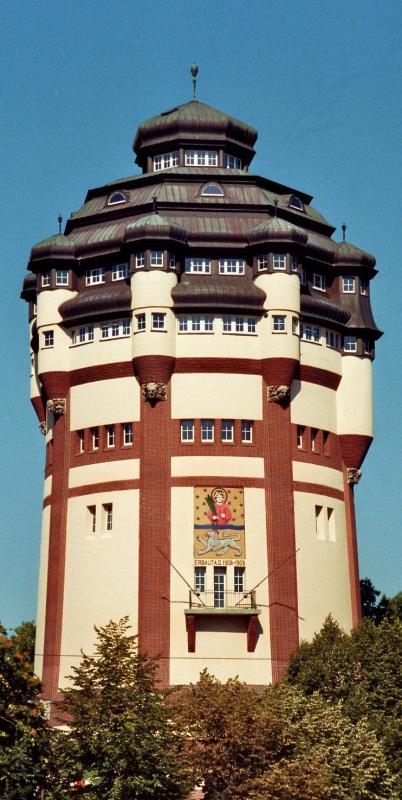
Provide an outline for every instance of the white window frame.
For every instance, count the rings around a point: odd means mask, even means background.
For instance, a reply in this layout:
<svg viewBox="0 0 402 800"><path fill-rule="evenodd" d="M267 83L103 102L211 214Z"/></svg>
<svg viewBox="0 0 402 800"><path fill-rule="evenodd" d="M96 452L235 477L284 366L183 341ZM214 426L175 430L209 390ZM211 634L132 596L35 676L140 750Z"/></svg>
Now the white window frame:
<svg viewBox="0 0 402 800"><path fill-rule="evenodd" d="M154 268L163 268L164 264L164 251L157 250L154 250L150 251L150 266Z"/></svg>
<svg viewBox="0 0 402 800"><path fill-rule="evenodd" d="M69 284L69 270L56 270L55 275L55 285L58 286L68 286Z"/></svg>
<svg viewBox="0 0 402 800"><path fill-rule="evenodd" d="M96 533L96 505L89 505L88 507L87 505L88 523L88 531L91 535Z"/></svg>
<svg viewBox="0 0 402 800"><path fill-rule="evenodd" d="M201 422L201 443L214 443L214 421L209 419L202 419Z"/></svg>
<svg viewBox="0 0 402 800"><path fill-rule="evenodd" d="M201 192L201 196L206 197L223 197L224 193L222 188L219 184L215 183L209 183L204 185Z"/></svg>
<svg viewBox="0 0 402 800"><path fill-rule="evenodd" d="M313 288L317 290L325 292L326 290L326 276L320 273L313 273L312 284Z"/></svg>
<svg viewBox="0 0 402 800"><path fill-rule="evenodd" d="M193 443L195 439L194 426L194 419L183 419L180 423L180 439L182 443L185 442L185 443L189 442Z"/></svg>
<svg viewBox="0 0 402 800"><path fill-rule="evenodd" d="M80 326L79 328L72 330L71 335L72 343L73 345L82 344L94 341L94 325L89 325L87 326Z"/></svg>
<svg viewBox="0 0 402 800"><path fill-rule="evenodd" d="M123 319L125 320L110 321L101 325L101 341L108 339L126 337L130 335L131 331L131 324L129 319Z"/></svg>
<svg viewBox="0 0 402 800"><path fill-rule="evenodd" d="M369 292L369 280L364 278L360 278L360 294L363 296L368 296Z"/></svg>
<svg viewBox="0 0 402 800"><path fill-rule="evenodd" d="M356 353L357 351L357 337L354 335L344 335L344 339L343 348L344 352Z"/></svg>
<svg viewBox="0 0 402 800"><path fill-rule="evenodd" d="M293 255L291 257L291 268L293 272L297 272L299 263L297 256Z"/></svg>
<svg viewBox="0 0 402 800"><path fill-rule="evenodd" d="M302 323L300 326L300 337L302 341L307 341L311 342L320 343L321 336L321 332L320 328L309 323Z"/></svg>
<svg viewBox="0 0 402 800"><path fill-rule="evenodd" d="M332 349L334 349L339 350L340 346L340 338L339 333L335 332L331 330L326 330L326 346Z"/></svg>
<svg viewBox="0 0 402 800"><path fill-rule="evenodd" d="M116 264L112 266L112 281L122 280L128 277L128 263L122 263L120 264Z"/></svg>
<svg viewBox="0 0 402 800"><path fill-rule="evenodd" d="M229 419L221 419L221 443L234 443L234 421Z"/></svg>
<svg viewBox="0 0 402 800"><path fill-rule="evenodd" d="M151 331L167 331L166 324L166 313L160 312L151 312ZM162 322L162 324L158 323Z"/></svg>
<svg viewBox="0 0 402 800"><path fill-rule="evenodd" d="M307 284L307 273L306 269L302 267L300 273L300 282L302 286L306 286Z"/></svg>
<svg viewBox="0 0 402 800"><path fill-rule="evenodd" d="M99 426L95 426L90 429L91 435L92 450L98 450L100 441L99 438Z"/></svg>
<svg viewBox="0 0 402 800"><path fill-rule="evenodd" d="M219 274L226 274L245 275L245 259L234 259L229 258L225 259L219 259Z"/></svg>
<svg viewBox="0 0 402 800"><path fill-rule="evenodd" d="M218 166L218 154L217 150L196 150L193 149L185 151L185 166Z"/></svg>
<svg viewBox="0 0 402 800"><path fill-rule="evenodd" d="M49 271L42 273L41 280L41 287L44 288L49 287L51 284L51 275L50 271Z"/></svg>
<svg viewBox="0 0 402 800"><path fill-rule="evenodd" d="M136 253L135 260L136 268L144 268L145 266L145 251L141 251Z"/></svg>
<svg viewBox="0 0 402 800"><path fill-rule="evenodd" d="M257 263L257 270L260 271L264 271L268 269L269 263L269 258L268 254L264 254L266 255L262 255L258 256Z"/></svg>
<svg viewBox="0 0 402 800"><path fill-rule="evenodd" d="M158 171L174 167L179 165L179 151L173 151L167 153L155 155L153 159L153 170Z"/></svg>
<svg viewBox="0 0 402 800"><path fill-rule="evenodd" d="M224 153L224 168L231 169L242 169L242 162L240 158L239 157Z"/></svg>
<svg viewBox="0 0 402 800"><path fill-rule="evenodd" d="M286 259L286 254L282 253L274 253L272 256L272 266L273 270L278 270L285 271L287 266Z"/></svg>
<svg viewBox="0 0 402 800"><path fill-rule="evenodd" d="M234 581L233 585L235 593L239 594L244 593L245 589L245 566L234 566Z"/></svg>
<svg viewBox="0 0 402 800"><path fill-rule="evenodd" d="M113 529L113 503L106 503L102 505L104 520L104 533L110 533Z"/></svg>
<svg viewBox="0 0 402 800"><path fill-rule="evenodd" d="M140 313L136 315L136 332L144 332L146 329L146 314L144 313Z"/></svg>
<svg viewBox="0 0 402 800"><path fill-rule="evenodd" d="M171 269L175 269L176 267L176 254L171 254L173 253L169 254L169 268Z"/></svg>
<svg viewBox="0 0 402 800"><path fill-rule="evenodd" d="M54 331L52 330L47 330L43 331L43 348L46 349L50 349L54 347Z"/></svg>
<svg viewBox="0 0 402 800"><path fill-rule="evenodd" d="M185 258L185 273L204 274L210 274L211 270L211 263L210 259L202 258Z"/></svg>
<svg viewBox="0 0 402 800"><path fill-rule="evenodd" d="M227 316L225 315L222 319L222 329L224 334L235 334L240 335L244 334L249 335L257 335L256 327L257 321L255 318Z"/></svg>
<svg viewBox="0 0 402 800"><path fill-rule="evenodd" d="M122 191L115 191L109 196L108 201L108 206L120 204L128 202L127 201L127 199L125 195ZM119 198L117 199L112 199L114 198Z"/></svg>
<svg viewBox="0 0 402 800"><path fill-rule="evenodd" d="M251 444L253 441L253 420L242 420L241 425L241 440L243 444Z"/></svg>
<svg viewBox="0 0 402 800"><path fill-rule="evenodd" d="M114 424L110 424L106 426L106 444L108 448L114 448L116 445L116 433L115 426Z"/></svg>
<svg viewBox="0 0 402 800"><path fill-rule="evenodd" d="M196 566L194 569L194 587L196 594L201 594L205 593L206 589L206 567L202 566Z"/></svg>
<svg viewBox="0 0 402 800"><path fill-rule="evenodd" d="M85 277L86 286L99 284L104 282L104 267L94 267L86 270Z"/></svg>
<svg viewBox="0 0 402 800"><path fill-rule="evenodd" d="M287 322L286 315L272 314L272 333L287 333Z"/></svg>
<svg viewBox="0 0 402 800"><path fill-rule="evenodd" d="M348 293L355 294L356 286L356 281L355 277L349 276L343 276L342 279L342 292L344 293Z"/></svg>
<svg viewBox="0 0 402 800"><path fill-rule="evenodd" d="M133 443L133 426L132 422L127 422L122 424L123 434L123 445L126 446L131 446Z"/></svg>
<svg viewBox="0 0 402 800"><path fill-rule="evenodd" d="M297 425L297 448L300 449L304 449L304 444L305 426L301 425Z"/></svg>
<svg viewBox="0 0 402 800"><path fill-rule="evenodd" d="M78 438L78 442L79 448L78 446L79 452L80 454L84 453L85 449L85 434L84 430L78 430L77 432Z"/></svg>
<svg viewBox="0 0 402 800"><path fill-rule="evenodd" d="M193 333L214 333L214 318L212 315L200 316L181 315L178 319L178 334Z"/></svg>

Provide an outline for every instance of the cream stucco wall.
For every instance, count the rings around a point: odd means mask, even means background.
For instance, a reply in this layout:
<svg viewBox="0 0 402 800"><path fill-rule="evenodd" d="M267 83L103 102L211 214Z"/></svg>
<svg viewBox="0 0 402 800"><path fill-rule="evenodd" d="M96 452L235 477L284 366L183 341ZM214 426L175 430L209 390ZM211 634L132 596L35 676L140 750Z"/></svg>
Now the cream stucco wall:
<svg viewBox="0 0 402 800"><path fill-rule="evenodd" d="M139 459L123 459L125 460L109 461L88 465L71 468L69 472L69 488L93 484L119 480L130 480L139 478Z"/></svg>
<svg viewBox="0 0 402 800"><path fill-rule="evenodd" d="M260 478L264 477L264 458L250 457L226 456L174 456L171 460L171 471L172 477L180 477L198 475L228 476L232 476L256 478Z"/></svg>
<svg viewBox="0 0 402 800"><path fill-rule="evenodd" d="M373 432L372 409L372 392L371 361L367 358L362 359L352 356L344 356L342 360L342 379L337 392L338 434L355 434L372 436Z"/></svg>
<svg viewBox="0 0 402 800"><path fill-rule="evenodd" d="M226 358L239 358L256 359L260 358L258 333L260 329L260 321L257 321L256 334L236 333L223 333L223 317L214 316L214 333L178 333L178 321L176 321L176 358L193 357Z"/></svg>
<svg viewBox="0 0 402 800"><path fill-rule="evenodd" d="M69 366L70 370L80 369L95 366L99 364L104 364L122 362L126 362L131 360L131 336L123 336L114 338L100 339L100 329L96 327L94 333L94 341L85 343L73 344L69 340Z"/></svg>
<svg viewBox="0 0 402 800"><path fill-rule="evenodd" d="M293 381L291 388L291 421L295 424L305 425L333 432L337 432L336 421L336 394L334 390L315 384L307 382Z"/></svg>
<svg viewBox="0 0 402 800"><path fill-rule="evenodd" d="M300 341L300 364L327 370L341 376L342 370L342 356L340 352L326 345L325 336L325 330L321 328L321 334L320 343L303 341Z"/></svg>
<svg viewBox="0 0 402 800"><path fill-rule="evenodd" d="M167 273L161 270L155 269L148 271L137 271L133 274L131 279L132 297L132 309L136 310L149 308L160 307L172 307L173 303L171 292L177 281L177 276L173 271Z"/></svg>
<svg viewBox="0 0 402 800"><path fill-rule="evenodd" d="M44 481L44 486L43 497L45 498L51 495L52 487L52 477L51 475L47 477L46 477Z"/></svg>
<svg viewBox="0 0 402 800"><path fill-rule="evenodd" d="M50 506L43 508L42 519L41 541L40 552L39 577L38 591L37 610L36 636L35 647L35 673L40 679L42 675L45 628L47 583L49 540L50 512Z"/></svg>
<svg viewBox="0 0 402 800"><path fill-rule="evenodd" d="M140 390L137 380L133 377L125 377L99 381L72 387L71 392L71 410L70 423L72 431L94 426L119 422L140 420Z"/></svg>
<svg viewBox="0 0 402 800"><path fill-rule="evenodd" d="M330 487L343 492L344 488L342 471L331 468L299 461L293 461L293 480L295 481L312 483Z"/></svg>
<svg viewBox="0 0 402 800"><path fill-rule="evenodd" d="M62 317L59 311L60 305L68 300L70 300L76 296L78 292L67 289L59 288L56 290L50 290L40 291L37 295L37 323L38 327L55 325L62 321Z"/></svg>
<svg viewBox="0 0 402 800"><path fill-rule="evenodd" d="M297 274L290 274L280 271L272 273L265 273L258 274L254 283L266 293L266 299L263 306L268 310L274 310L293 311L298 315L300 311L300 280Z"/></svg>
<svg viewBox="0 0 402 800"><path fill-rule="evenodd" d="M352 623L344 502L321 495L311 493L295 492L294 499L296 530L296 547L300 548L297 554L297 572L300 638L309 640L321 627L327 616L331 614L346 631L351 630ZM315 505L323 506L325 516L327 508L332 508L335 515L335 533L336 541L330 541L328 529L324 538L318 538L315 528Z"/></svg>
<svg viewBox="0 0 402 800"><path fill-rule="evenodd" d="M135 633L137 629L139 499L137 489L119 492L99 493L70 499L68 507L65 577L61 651L60 686L67 686L66 676L70 673L72 665L80 662L80 648L90 654L95 638L94 625L104 625L111 619L117 621L127 614ZM97 509L97 521L101 521L101 508L104 503L113 503L113 532L103 534L100 528L95 534L89 533L87 505L95 505Z"/></svg>
<svg viewBox="0 0 402 800"><path fill-rule="evenodd" d="M247 618L212 616L197 616L196 653L188 653L186 627L184 610L189 604L189 589L172 568L170 589L171 605L171 648L170 681L173 685L198 681L200 671L206 667L210 672L222 681L238 675L240 679L252 684L265 684L271 682L268 609L263 607L259 620L261 626L255 653L247 653ZM264 489L245 489L246 537L246 589L252 589L268 573L265 525L265 504ZM193 586L193 487L174 487L172 492L171 562ZM257 591L257 603L267 606L267 586L265 582ZM207 567L207 584L210 589L213 584L213 565ZM228 588L233 580L233 566L227 566Z"/></svg>
<svg viewBox="0 0 402 800"><path fill-rule="evenodd" d="M200 374L174 374L171 381L172 391L172 418L204 418L262 419L262 404L261 377L257 375L251 375L210 373Z"/></svg>

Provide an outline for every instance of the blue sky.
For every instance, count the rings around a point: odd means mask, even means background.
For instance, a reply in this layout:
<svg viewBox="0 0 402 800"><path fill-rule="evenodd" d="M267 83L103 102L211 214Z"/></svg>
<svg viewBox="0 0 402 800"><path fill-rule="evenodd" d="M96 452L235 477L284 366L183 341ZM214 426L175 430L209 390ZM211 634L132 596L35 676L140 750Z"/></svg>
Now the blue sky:
<svg viewBox="0 0 402 800"><path fill-rule="evenodd" d="M64 220L81 205L88 188L137 172L130 147L139 122L192 97L190 63L199 63L198 98L255 126L260 133L252 171L314 194L314 205L337 227L336 240L341 238L340 224L347 222L347 239L376 255L379 272L371 295L377 324L386 332L378 345L374 369L375 440L363 466L363 476L356 490L361 576L369 576L380 589L391 595L402 589L400 529L400 343L400 252L401 170L400 166L401 90L400 34L402 7L398 0L248 0L206 0L202 3L120 0L50 1L0 0L1 134L1 220L3 309L1 417L3 421L1 457L2 524L0 574L0 620L9 627L35 616L44 454L44 441L29 402L29 363L26 308L19 295L31 245L57 231L57 214L62 213Z"/></svg>

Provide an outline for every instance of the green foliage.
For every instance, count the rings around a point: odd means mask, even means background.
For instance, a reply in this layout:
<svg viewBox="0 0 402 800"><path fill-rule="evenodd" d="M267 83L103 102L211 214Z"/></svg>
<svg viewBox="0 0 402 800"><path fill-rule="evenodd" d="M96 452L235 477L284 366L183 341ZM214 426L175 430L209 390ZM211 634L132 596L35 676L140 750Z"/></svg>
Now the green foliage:
<svg viewBox="0 0 402 800"><path fill-rule="evenodd" d="M5 629L1 627L0 634L0 795L9 799L33 798L35 787L45 786L49 756L49 732L39 698L40 685L38 680L34 675L31 661L32 643L29 636L25 637L28 628L24 628L21 635L16 630L16 635L10 638L6 636ZM23 626L31 626L31 623L24 623Z"/></svg>
<svg viewBox="0 0 402 800"><path fill-rule="evenodd" d="M185 736L172 723L169 706L163 693L155 688L155 661L137 652L136 637L128 635L128 621L126 617L117 623L111 622L103 628L95 628L97 635L94 657L83 654L81 665L73 668L72 687L65 692L65 709L71 719L69 732L56 734L54 752L58 761L58 775L53 787L53 798L67 797L70 782L91 773L97 777L87 796L91 798L107 798L113 800L175 800L184 796L191 785L185 754Z"/></svg>

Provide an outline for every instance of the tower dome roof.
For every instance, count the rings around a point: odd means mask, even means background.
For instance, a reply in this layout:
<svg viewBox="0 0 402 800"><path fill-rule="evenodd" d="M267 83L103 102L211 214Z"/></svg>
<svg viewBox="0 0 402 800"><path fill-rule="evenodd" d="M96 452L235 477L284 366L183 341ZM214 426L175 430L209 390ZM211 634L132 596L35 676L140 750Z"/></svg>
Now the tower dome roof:
<svg viewBox="0 0 402 800"><path fill-rule="evenodd" d="M125 241L142 240L150 239L154 240L167 239L182 243L186 241L186 231L179 225L168 218L157 213L153 213L127 224L125 228L125 233L124 235Z"/></svg>
<svg viewBox="0 0 402 800"><path fill-rule="evenodd" d="M162 152L167 149L173 149L181 144L197 146L222 146L226 144L248 164L251 160L255 152L253 148L258 135L257 131L247 124L223 112L197 100L193 100L187 103L168 110L140 124L133 143L133 149L137 157L137 163L142 164L146 155L150 155L156 152Z"/></svg>
<svg viewBox="0 0 402 800"><path fill-rule="evenodd" d="M338 244L335 259L335 263L339 265L345 265L354 264L374 267L376 262L374 256L367 252L345 241L343 241Z"/></svg>
<svg viewBox="0 0 402 800"><path fill-rule="evenodd" d="M50 258L55 259L67 259L74 258L75 252L75 244L69 237L62 234L56 234L48 238L39 242L32 247L31 251L30 262L45 260Z"/></svg>
<svg viewBox="0 0 402 800"><path fill-rule="evenodd" d="M286 220L275 217L256 226L250 230L248 236L250 244L254 244L268 242L290 242L304 245L307 241L307 234L303 229L296 226Z"/></svg>

